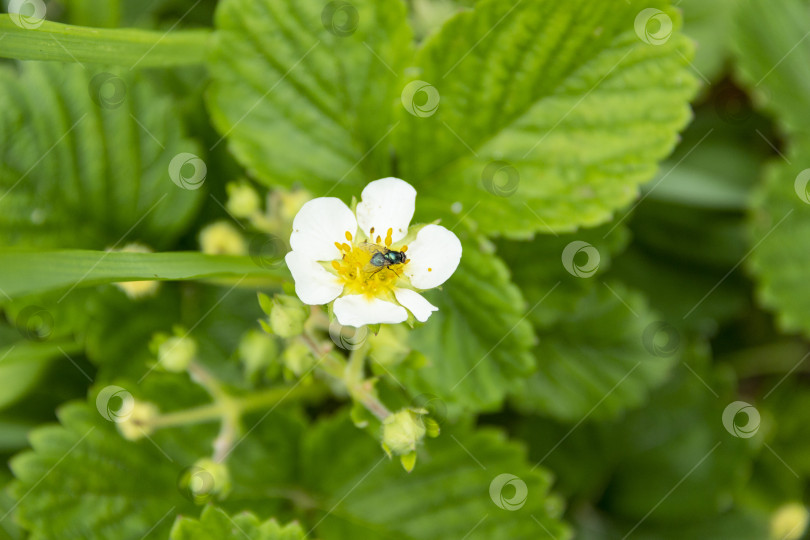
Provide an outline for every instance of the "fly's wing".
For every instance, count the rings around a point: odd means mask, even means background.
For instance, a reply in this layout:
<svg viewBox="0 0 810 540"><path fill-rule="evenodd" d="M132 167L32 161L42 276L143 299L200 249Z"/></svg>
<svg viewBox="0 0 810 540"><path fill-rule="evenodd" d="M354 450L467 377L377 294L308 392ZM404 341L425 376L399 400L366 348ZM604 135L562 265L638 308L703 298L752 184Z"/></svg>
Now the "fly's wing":
<svg viewBox="0 0 810 540"><path fill-rule="evenodd" d="M362 242L355 247L368 255L369 261L364 265L363 270L366 273L376 273L389 264L383 255L388 251L385 247L366 242ZM375 257L375 254L379 260L380 264L374 264L370 261Z"/></svg>

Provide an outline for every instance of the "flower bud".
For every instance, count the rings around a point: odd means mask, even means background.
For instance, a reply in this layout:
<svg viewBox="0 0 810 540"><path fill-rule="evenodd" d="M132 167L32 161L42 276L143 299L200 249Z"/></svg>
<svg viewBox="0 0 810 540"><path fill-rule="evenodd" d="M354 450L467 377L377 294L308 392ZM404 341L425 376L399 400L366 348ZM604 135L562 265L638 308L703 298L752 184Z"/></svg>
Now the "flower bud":
<svg viewBox="0 0 810 540"><path fill-rule="evenodd" d="M197 345L195 340L189 336L183 337L176 336L167 338L159 345L157 354L159 366L167 371L174 372L181 372L185 371L196 356L197 350Z"/></svg>
<svg viewBox="0 0 810 540"><path fill-rule="evenodd" d="M770 538L774 540L795 540L802 538L807 527L809 515L807 510L801 503L795 502L784 505L778 509L771 519L770 526Z"/></svg>
<svg viewBox="0 0 810 540"><path fill-rule="evenodd" d="M238 230L232 225L225 221L219 221L209 225L202 229L199 235L199 243L201 247L201 251L206 254L233 255L246 255L248 252L247 244L245 240Z"/></svg>
<svg viewBox="0 0 810 540"><path fill-rule="evenodd" d="M291 344L284 352L282 357L285 367L290 374L299 377L307 373L315 363L315 359L310 350L304 343L296 342Z"/></svg>
<svg viewBox="0 0 810 540"><path fill-rule="evenodd" d="M248 218L260 210L260 197L254 188L246 181L227 183L226 188L228 199L226 206L227 210L234 216L238 218Z"/></svg>
<svg viewBox="0 0 810 540"><path fill-rule="evenodd" d="M243 335L238 348L239 357L249 378L256 376L260 371L265 370L275 363L273 361L277 356L277 347L273 338L262 332L257 330L250 330ZM278 365L276 362L276 369Z"/></svg>
<svg viewBox="0 0 810 540"><path fill-rule="evenodd" d="M304 330L304 325L309 316L309 309L298 298L291 296L280 294L275 296L272 302L268 302L266 298L260 298L260 303L269 316L269 325L271 330L274 334L284 338L289 338L302 334Z"/></svg>
<svg viewBox="0 0 810 540"><path fill-rule="evenodd" d="M426 429L421 416L427 413L422 409L401 409L387 417L383 422L383 432L382 445L387 454L403 455L415 452L417 444L426 436Z"/></svg>
<svg viewBox="0 0 810 540"><path fill-rule="evenodd" d="M131 410L126 417L117 421L116 426L123 437L134 442L150 434L154 431L152 424L153 420L160 415L160 411L157 406L151 403L139 401L135 400Z"/></svg>
<svg viewBox="0 0 810 540"><path fill-rule="evenodd" d="M198 504L204 504L214 498L222 500L227 496L231 489L231 478L227 465L208 458L202 458L184 472L180 480L180 487L189 497L192 501Z"/></svg>

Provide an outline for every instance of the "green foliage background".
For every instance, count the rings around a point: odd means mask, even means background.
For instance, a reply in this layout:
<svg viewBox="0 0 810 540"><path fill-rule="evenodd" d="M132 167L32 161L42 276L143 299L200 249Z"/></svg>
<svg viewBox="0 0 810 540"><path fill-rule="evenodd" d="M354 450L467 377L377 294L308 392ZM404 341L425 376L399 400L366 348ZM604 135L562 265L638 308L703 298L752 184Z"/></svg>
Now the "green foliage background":
<svg viewBox="0 0 810 540"><path fill-rule="evenodd" d="M810 351L810 190L810 5L804 0L567 0L353 0L329 3L323 0L50 0L45 24L24 28L0 14L0 457L0 540L39 539L501 539L794 539L806 534L800 518L775 526L787 505L806 506L810 461L810 390L806 376ZM262 335L256 292L278 293L289 279L283 264L266 264L258 231L243 233L251 247L241 256L199 254L199 232L214 220L236 221L223 206L230 181L249 182L268 202L268 219L284 220L272 197L290 188L352 200L370 180L394 175L418 189L416 221L440 220L461 238L465 254L454 277L427 297L441 309L425 324L387 336L406 352L374 351L372 366L380 398L392 407L426 404L442 432L419 447L416 467L410 474L381 450L379 423L357 429L364 414L328 376L291 373L286 341ZM209 455L219 429L215 422L183 423L130 442L95 408L99 391L114 384L169 413L208 406L212 398L190 374L155 370L154 335L181 328L197 341L200 363L234 399L269 399L239 420L240 441L227 459L231 490L218 499L194 500L177 481L196 461ZM181 152L201 157L208 171L201 189L182 189L170 179L170 161ZM489 488L498 474L512 474L528 487L524 505L514 511L499 505ZM753 437L738 437L722 415L735 400L750 404L760 415ZM153 297L134 301L112 283L141 280L165 281ZM421 80L435 90L439 104L402 92ZM110 253L135 240L160 253ZM259 365L246 358L248 338L264 344ZM587 252L565 256L574 241L599 255L591 273ZM639 27L641 10L653 10L657 19Z"/></svg>

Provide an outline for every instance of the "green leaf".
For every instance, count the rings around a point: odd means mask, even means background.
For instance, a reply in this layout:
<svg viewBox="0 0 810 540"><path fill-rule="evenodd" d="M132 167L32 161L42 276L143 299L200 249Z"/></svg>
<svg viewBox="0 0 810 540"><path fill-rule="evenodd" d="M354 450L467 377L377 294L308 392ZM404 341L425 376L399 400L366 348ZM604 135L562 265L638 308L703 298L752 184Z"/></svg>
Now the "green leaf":
<svg viewBox="0 0 810 540"><path fill-rule="evenodd" d="M426 540L456 538L499 540L537 539L546 534L555 539L569 538L567 527L560 522L561 501L548 493L551 477L542 469L534 469L526 462L524 450L515 443L508 442L501 433L491 429L481 429L473 433L466 429L452 430L429 442L418 458L414 472L406 473L397 459L389 460L374 440L355 428L344 416L321 423L306 436L301 458L304 481L325 494L315 529L318 536L334 540L364 538L371 540L396 538ZM501 491L495 489L495 500L490 497L491 483L501 474L513 475L527 487L525 505L512 511L497 506L502 497L508 500L518 494L513 483Z"/></svg>
<svg viewBox="0 0 810 540"><path fill-rule="evenodd" d="M242 540L246 538L253 540L302 540L306 537L303 529L297 524L290 524L282 527L273 519L262 522L254 515L249 513L241 513L232 517L222 510L212 506L207 506L204 510L199 520L181 517L176 521L170 535L170 540Z"/></svg>
<svg viewBox="0 0 810 540"><path fill-rule="evenodd" d="M738 3L733 0L683 0L675 4L683 11L684 25L682 31L696 42L696 53L692 63L692 68L697 75L707 83L716 81L723 73L731 53L731 35L736 8Z"/></svg>
<svg viewBox="0 0 810 540"><path fill-rule="evenodd" d="M78 352L79 348L74 344L67 342L56 343L52 342L30 342L20 341L10 346L0 349L0 380L8 382L0 387L0 410L14 403L28 393L36 385L51 363L58 358L63 358L63 354L70 354Z"/></svg>
<svg viewBox="0 0 810 540"><path fill-rule="evenodd" d="M677 360L680 336L674 328L658 321L640 294L615 283L602 282L562 315L557 323L539 332L539 343L534 350L537 372L517 386L514 392L516 403L522 410L539 413L574 422L586 418L595 420L613 417L625 409L638 406L646 400L652 389L662 383Z"/></svg>
<svg viewBox="0 0 810 540"><path fill-rule="evenodd" d="M286 268L282 263L267 264L242 256L208 255L194 252L142 253L104 252L76 250L30 252L0 251L0 266L5 270L0 276L0 289L10 298L39 293L118 282L145 280L191 280L225 278L259 278L276 283L289 276Z"/></svg>
<svg viewBox="0 0 810 540"><path fill-rule="evenodd" d="M517 3L483 0L471 11L460 13L424 44L417 56L418 80L433 86L416 93L412 107L430 107L437 101L423 102L429 93L439 98L437 107L415 115L401 109L402 124L395 133L402 178L414 180L424 200L418 214L434 220L436 215L451 217L449 202L458 201L483 232L525 237L535 231L571 231L580 226L593 226L608 221L615 211L635 199L638 186L653 177L658 162L672 150L678 132L690 119L689 101L696 91L696 81L686 67L693 48L688 39L675 32L658 46L643 42L633 28L643 9L660 9L676 29L680 16L663 1L636 0L627 2L531 0Z"/></svg>
<svg viewBox="0 0 810 540"><path fill-rule="evenodd" d="M16 520L32 533L31 540L58 538L66 540L93 539L140 540L150 529L156 537L165 537L172 520L163 518L176 511L191 512L194 506L180 495L177 484L180 465L172 462L146 439L136 444L125 440L116 432L113 422L108 422L92 407L81 404L70 404L58 411L62 426L46 426L35 430L30 437L33 450L12 458L11 467L18 481L13 489L16 502Z"/></svg>
<svg viewBox="0 0 810 540"><path fill-rule="evenodd" d="M0 244L23 246L102 249L139 239L154 248L168 247L185 229L201 199L202 191L183 189L173 182L169 170L172 160L180 153L200 153L197 144L186 138L171 99L158 95L146 79L131 74L95 73L81 66L31 62L22 64L18 73L8 65L0 68L0 101L5 104L0 114ZM182 175L192 175L183 169Z"/></svg>
<svg viewBox="0 0 810 540"><path fill-rule="evenodd" d="M531 370L533 363L529 351L534 339L531 327L525 316L527 306L519 290L510 280L508 267L496 256L485 252L473 242L465 242L462 260L458 269L440 291L429 292L424 295L439 309L425 325L409 333L408 339L411 347L425 355L428 364L417 370L407 363L394 370L394 375L414 393L432 393L450 404L473 410L493 410L501 403L510 385Z"/></svg>
<svg viewBox="0 0 810 540"><path fill-rule="evenodd" d="M123 66L127 68L140 67L166 67L203 63L205 56L205 48L212 35L209 30L177 31L169 32L132 29L121 29L109 30L68 25L34 19L23 20L22 25L16 24L8 14L0 14L0 32L4 35L3 46L0 50L0 57L28 60L46 60L68 62L92 63Z"/></svg>
<svg viewBox="0 0 810 540"><path fill-rule="evenodd" d="M389 152L390 132L394 128L393 107L399 95L398 79L410 55L411 34L402 1L358 0L350 2L226 0L220 3L216 15L217 41L209 63L213 80L207 99L212 119L238 160L259 180L269 185L303 182L313 192L333 192L338 195L356 194L368 180L385 176L391 172Z"/></svg>
<svg viewBox="0 0 810 540"><path fill-rule="evenodd" d="M810 9L804 0L784 0L777 2L766 0L743 0L739 3L734 31L734 47L736 54L738 74L748 87L756 104L776 117L777 122L787 131L807 134L810 120L810 72L805 68L810 62L810 42L808 38L806 22L810 16Z"/></svg>
<svg viewBox="0 0 810 540"><path fill-rule="evenodd" d="M806 336L810 336L810 288L806 287L807 268L810 263L810 254L804 247L810 239L810 202L810 197L807 184L810 173L803 170L810 159L810 140L798 140L787 156L792 165L776 161L766 168L763 186L757 192L753 203L752 230L754 247L750 257L750 266L757 278L759 299L763 305L775 312L780 326L787 332L801 332Z"/></svg>

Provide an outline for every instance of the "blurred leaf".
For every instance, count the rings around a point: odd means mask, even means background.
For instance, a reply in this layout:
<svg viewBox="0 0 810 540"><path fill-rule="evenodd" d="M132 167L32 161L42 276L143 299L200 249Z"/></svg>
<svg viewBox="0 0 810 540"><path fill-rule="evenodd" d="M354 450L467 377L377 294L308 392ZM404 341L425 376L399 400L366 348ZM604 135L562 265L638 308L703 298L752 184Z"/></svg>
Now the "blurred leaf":
<svg viewBox="0 0 810 540"><path fill-rule="evenodd" d="M640 184L652 178L658 162L673 149L677 133L690 118L688 103L697 87L686 66L693 49L685 37L675 32L657 45L645 43L634 30L634 22L644 9L667 10L659 15L679 27L679 15L663 1L636 0L621 3L581 0L564 3L542 0L513 3L486 0L449 20L420 50L417 57L419 93L403 96L402 125L395 133L403 179L413 179L424 198L417 215L433 219L438 215L449 216L450 202L459 201L484 232L524 237L537 230L572 231L579 226L594 226L608 221L615 211L632 201ZM423 102L432 92L439 98Z"/></svg>
<svg viewBox="0 0 810 540"><path fill-rule="evenodd" d="M774 161L766 170L763 186L758 190L753 204L752 225L753 243L756 248L752 250L749 263L758 281L758 296L763 305L776 312L778 322L783 330L790 332L801 332L806 336L810 336L810 288L806 284L807 269L810 264L810 254L805 247L810 236L810 201L810 192L807 184L810 179L810 172L804 171L810 158L810 141L797 139L787 158L793 165Z"/></svg>
<svg viewBox="0 0 810 540"><path fill-rule="evenodd" d="M738 3L733 0L683 0L675 4L683 11L684 26L682 31L688 36L696 41L697 47L695 56L692 62L692 67L695 73L708 84L717 80L724 70L727 61L731 55L731 32L736 8Z"/></svg>
<svg viewBox="0 0 810 540"><path fill-rule="evenodd" d="M367 181L390 174L389 135L394 126L393 107L399 96L398 79L410 55L411 34L402 1L354 0L350 3L288 0L226 0L219 4L216 16L217 39L210 63L213 82L207 97L212 119L238 160L259 180L268 185L300 183L315 193L356 194Z"/></svg>
<svg viewBox="0 0 810 540"><path fill-rule="evenodd" d="M707 519L685 521L681 523L661 525L639 523L637 528L632 531L632 538L636 540L673 540L696 539L731 540L762 540L769 537L769 523L766 515L756 513L750 510L734 508ZM611 520L610 515L581 512L575 523L578 531L577 540L614 540L628 535L627 531L638 523Z"/></svg>
<svg viewBox="0 0 810 540"><path fill-rule="evenodd" d="M0 101L6 104L0 112L0 186L5 193L0 197L0 242L6 245L71 248L102 248L137 239L157 248L167 247L185 230L199 202L203 191L182 189L173 183L169 173L171 160L181 152L200 153L196 143L184 137L182 126L172 110L172 100L156 94L147 81L128 74L92 73L80 66L33 62L21 64L19 74L7 66L0 66Z"/></svg>
<svg viewBox="0 0 810 540"><path fill-rule="evenodd" d="M509 387L533 368L533 362L529 351L534 339L530 324L526 318L526 302L517 287L510 281L508 268L497 256L483 252L474 242L465 242L462 260L458 269L440 291L432 291L424 294L440 310L432 315L429 322L409 334L409 345L427 357L427 365L417 369L407 363L393 370L396 377L414 394L423 392L435 394L448 403L469 410L492 410L501 403Z"/></svg>
<svg viewBox="0 0 810 540"><path fill-rule="evenodd" d="M242 540L246 538L252 540L301 540L305 539L305 533L298 524L290 524L282 527L274 519L262 522L254 515L249 513L241 513L232 517L222 510L212 506L207 506L203 511L200 520L180 517L175 523L171 531L170 540Z"/></svg>
<svg viewBox="0 0 810 540"><path fill-rule="evenodd" d="M768 0L741 0L737 10L733 39L737 62L737 72L752 93L755 104L774 115L779 125L790 132L807 134L810 121L810 72L805 67L810 64L810 45L807 22L810 17L810 9L804 0L782 0L775 2Z"/></svg>
<svg viewBox="0 0 810 540"><path fill-rule="evenodd" d="M0 388L0 410L14 403L29 392L38 382L53 360L63 357L63 353L68 354L77 352L78 348L75 344L68 342L38 342L20 341L10 346L0 349L0 380L7 381Z"/></svg>
<svg viewBox="0 0 810 540"><path fill-rule="evenodd" d="M342 417L323 422L306 436L302 457L302 470L307 483L324 490L328 495L323 503L316 529L318 536L334 540L364 538L369 540L398 538L426 540L456 538L499 540L537 539L547 534L556 539L570 538L566 528L558 519L561 509L561 501L548 493L550 478L546 471L530 469L521 447L506 440L501 433L490 429L452 431L428 442L425 452L420 452L414 472L406 473L398 461L386 458L375 441ZM527 487L525 505L512 511L500 508L490 496L491 482L502 473L513 475ZM517 495L515 483L503 489L502 497L509 499Z"/></svg>
<svg viewBox="0 0 810 540"><path fill-rule="evenodd" d="M280 263L264 264L245 256L209 255L195 252L141 253L106 252L75 250L30 252L0 251L0 264L4 269L4 274L0 276L0 289L10 298L36 293L49 292L119 282L145 280L191 280L225 278L264 278L275 283L289 275L285 265Z"/></svg>
<svg viewBox="0 0 810 540"><path fill-rule="evenodd" d="M585 296L570 310L561 315L559 322L539 332L539 345L533 349L538 371L515 387L514 394L517 406L524 411L548 415L573 422L588 418L594 420L611 417L628 408L642 404L654 388L662 383L677 360L680 336L674 328L659 321L650 311L641 295L618 284L604 282Z"/></svg>

